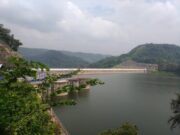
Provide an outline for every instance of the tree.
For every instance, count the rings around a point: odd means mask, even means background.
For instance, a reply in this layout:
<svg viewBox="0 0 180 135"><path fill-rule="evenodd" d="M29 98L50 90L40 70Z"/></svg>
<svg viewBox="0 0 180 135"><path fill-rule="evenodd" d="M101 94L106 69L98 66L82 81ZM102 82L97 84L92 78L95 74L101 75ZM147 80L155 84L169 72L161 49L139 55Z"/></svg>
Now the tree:
<svg viewBox="0 0 180 135"><path fill-rule="evenodd" d="M51 120L51 118L47 112L48 108L49 108L47 104L42 103L38 96L38 92L36 88L35 88L25 80L26 76L35 76L36 71L31 69L34 68L46 68L46 66L42 64L33 62L29 62L21 58L14 57L10 59L10 63L3 68L0 74L4 79L0 81L0 132L1 134L12 135L33 135L37 134L42 135L51 135L55 134L56 127ZM25 78L21 81L19 81L19 78Z"/></svg>
<svg viewBox="0 0 180 135"><path fill-rule="evenodd" d="M171 125L171 129L173 129L177 127L178 126L180 126L180 94L177 94L177 98L172 100L171 104L171 108L174 114L174 116L170 117L169 121L168 121Z"/></svg>
<svg viewBox="0 0 180 135"><path fill-rule="evenodd" d="M13 34L9 34L12 32L8 29L6 28L4 28L3 24L0 24L0 42L4 43L9 46L9 47L15 51L17 51L19 46L23 44L17 39L15 39Z"/></svg>
<svg viewBox="0 0 180 135"><path fill-rule="evenodd" d="M123 124L122 124L120 128L114 129L110 129L103 132L97 135L138 135L138 129L136 125L129 123L125 123Z"/></svg>

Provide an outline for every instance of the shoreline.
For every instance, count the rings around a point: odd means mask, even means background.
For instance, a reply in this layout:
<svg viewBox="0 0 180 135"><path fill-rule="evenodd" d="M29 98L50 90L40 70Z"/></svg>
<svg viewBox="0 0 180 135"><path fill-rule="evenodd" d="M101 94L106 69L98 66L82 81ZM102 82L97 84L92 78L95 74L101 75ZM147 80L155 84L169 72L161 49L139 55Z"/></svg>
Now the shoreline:
<svg viewBox="0 0 180 135"><path fill-rule="evenodd" d="M61 135L70 135L70 134L63 124L60 119L55 112L53 108L51 108L50 112L49 110L50 117L51 117L53 122L58 126L59 129L60 127Z"/></svg>

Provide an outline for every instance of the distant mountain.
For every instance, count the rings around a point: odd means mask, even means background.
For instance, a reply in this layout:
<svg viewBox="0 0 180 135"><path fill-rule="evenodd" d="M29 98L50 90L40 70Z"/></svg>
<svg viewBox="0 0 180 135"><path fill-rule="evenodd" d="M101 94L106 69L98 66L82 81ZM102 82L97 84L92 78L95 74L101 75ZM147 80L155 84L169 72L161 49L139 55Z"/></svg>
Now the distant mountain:
<svg viewBox="0 0 180 135"><path fill-rule="evenodd" d="M90 64L89 63L95 62L104 58L108 56L105 55L97 54L86 53L76 52L60 51L44 49L26 48L19 47L19 53L27 59L30 60L39 61L45 64L46 64L51 67L61 68L65 68L82 67L86 67Z"/></svg>
<svg viewBox="0 0 180 135"><path fill-rule="evenodd" d="M89 53L77 52L64 51L60 51L63 53L70 56L74 56L82 59L90 63L93 63L108 57L110 57L110 55L105 55L93 53Z"/></svg>
<svg viewBox="0 0 180 135"><path fill-rule="evenodd" d="M160 64L164 63L173 64L180 64L180 47L176 45L166 44L155 44L149 43L151 44L146 44L140 45L130 51L129 53L125 54L115 57L109 57L92 64L91 63L89 67L103 68L114 67L125 61L130 60L132 60L136 62L143 63Z"/></svg>

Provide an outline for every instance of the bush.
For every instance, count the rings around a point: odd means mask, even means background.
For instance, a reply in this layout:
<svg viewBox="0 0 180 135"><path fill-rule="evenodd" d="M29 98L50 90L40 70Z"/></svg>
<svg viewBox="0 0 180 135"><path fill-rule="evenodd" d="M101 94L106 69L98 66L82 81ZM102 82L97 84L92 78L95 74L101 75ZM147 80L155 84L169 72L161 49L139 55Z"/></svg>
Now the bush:
<svg viewBox="0 0 180 135"><path fill-rule="evenodd" d="M97 135L138 135L138 130L137 126L130 123L127 123L123 124L120 128L114 129L110 129L103 132Z"/></svg>

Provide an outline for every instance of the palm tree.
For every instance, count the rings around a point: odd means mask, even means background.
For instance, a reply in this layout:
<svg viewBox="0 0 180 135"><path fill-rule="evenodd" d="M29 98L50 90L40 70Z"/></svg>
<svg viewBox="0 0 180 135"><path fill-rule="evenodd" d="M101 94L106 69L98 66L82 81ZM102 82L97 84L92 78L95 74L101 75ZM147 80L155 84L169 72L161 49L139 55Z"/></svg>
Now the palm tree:
<svg viewBox="0 0 180 135"><path fill-rule="evenodd" d="M180 126L180 94L177 94L177 98L172 100L171 104L171 108L174 114L174 116L171 116L168 122L171 124L171 129L173 129L177 127L178 126Z"/></svg>

